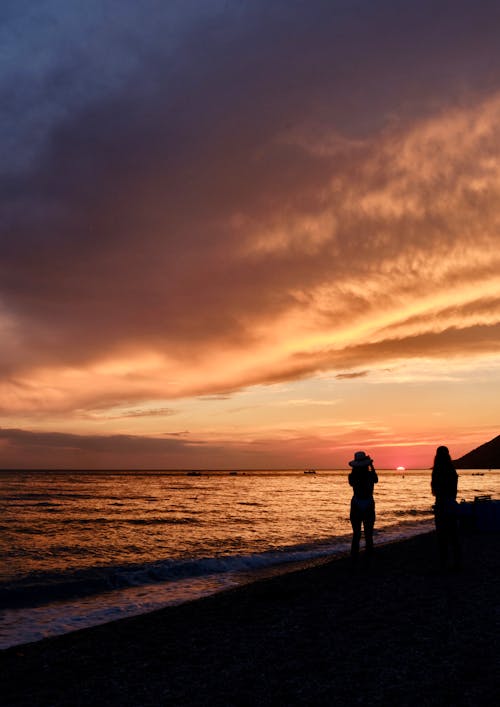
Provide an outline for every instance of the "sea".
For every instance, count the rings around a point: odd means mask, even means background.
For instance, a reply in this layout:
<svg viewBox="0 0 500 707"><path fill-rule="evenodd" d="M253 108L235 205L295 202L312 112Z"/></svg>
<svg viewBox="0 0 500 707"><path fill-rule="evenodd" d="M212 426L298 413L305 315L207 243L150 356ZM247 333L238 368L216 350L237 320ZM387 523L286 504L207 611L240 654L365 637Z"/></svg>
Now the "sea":
<svg viewBox="0 0 500 707"><path fill-rule="evenodd" d="M76 471L0 471L0 648L3 649L188 601L272 575L323 562L345 555L350 547L349 505L351 496L346 470L214 471L137 471L106 472ZM376 509L375 544L388 543L433 529L430 470L394 471L380 471L375 493ZM482 494L500 499L500 471L467 470L459 473L459 500L471 501Z"/></svg>

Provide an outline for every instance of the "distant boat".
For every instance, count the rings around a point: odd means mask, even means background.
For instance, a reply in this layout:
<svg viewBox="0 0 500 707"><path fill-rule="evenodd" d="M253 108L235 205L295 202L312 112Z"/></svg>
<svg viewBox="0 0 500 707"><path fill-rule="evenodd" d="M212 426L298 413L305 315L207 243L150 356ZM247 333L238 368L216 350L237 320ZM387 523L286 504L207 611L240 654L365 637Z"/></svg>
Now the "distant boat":
<svg viewBox="0 0 500 707"><path fill-rule="evenodd" d="M312 474L312 475L316 474L316 470L312 469L309 469L304 471L304 474Z"/></svg>
<svg viewBox="0 0 500 707"><path fill-rule="evenodd" d="M188 471L186 475L189 476L200 476L202 475L200 471Z"/></svg>
<svg viewBox="0 0 500 707"><path fill-rule="evenodd" d="M238 475L238 472L236 471L230 471L229 474L230 476L234 476Z"/></svg>

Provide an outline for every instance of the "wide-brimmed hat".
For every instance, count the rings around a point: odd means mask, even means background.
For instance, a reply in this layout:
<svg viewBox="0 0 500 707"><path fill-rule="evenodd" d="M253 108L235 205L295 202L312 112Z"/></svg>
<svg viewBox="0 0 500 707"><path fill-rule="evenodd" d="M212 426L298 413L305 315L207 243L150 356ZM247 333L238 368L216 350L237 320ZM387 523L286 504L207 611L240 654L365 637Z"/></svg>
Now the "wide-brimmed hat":
<svg viewBox="0 0 500 707"><path fill-rule="evenodd" d="M370 465L374 461L370 457L366 455L364 451L359 451L354 454L354 459L348 463L351 467L366 466Z"/></svg>

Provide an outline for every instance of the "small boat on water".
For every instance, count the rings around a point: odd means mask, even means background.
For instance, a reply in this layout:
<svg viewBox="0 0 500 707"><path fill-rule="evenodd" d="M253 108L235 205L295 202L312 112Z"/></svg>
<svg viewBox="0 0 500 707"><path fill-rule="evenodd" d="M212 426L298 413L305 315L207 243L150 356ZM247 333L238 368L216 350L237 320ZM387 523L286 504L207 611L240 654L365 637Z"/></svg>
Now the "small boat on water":
<svg viewBox="0 0 500 707"><path fill-rule="evenodd" d="M196 471L192 470L194 471L188 471L186 475L187 476L200 476L202 475L200 471Z"/></svg>

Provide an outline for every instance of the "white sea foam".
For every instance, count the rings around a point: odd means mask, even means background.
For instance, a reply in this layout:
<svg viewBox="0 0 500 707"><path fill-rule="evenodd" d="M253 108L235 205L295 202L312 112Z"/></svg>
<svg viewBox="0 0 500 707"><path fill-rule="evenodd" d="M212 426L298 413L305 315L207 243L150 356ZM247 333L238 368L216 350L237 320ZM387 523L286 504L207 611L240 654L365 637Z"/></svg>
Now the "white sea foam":
<svg viewBox="0 0 500 707"><path fill-rule="evenodd" d="M198 575L166 582L146 583L144 578L132 573L129 578L131 586L73 600L52 602L41 606L6 610L0 614L0 649L6 648L133 616L184 603L272 575L280 574L345 555L348 551L350 543L347 538L331 544L315 548L292 550L286 553L269 552L258 555L214 559L210 558L200 562L197 567ZM431 523L425 522L411 523L404 528L394 528L382 533L383 542L390 542L428 531Z"/></svg>

